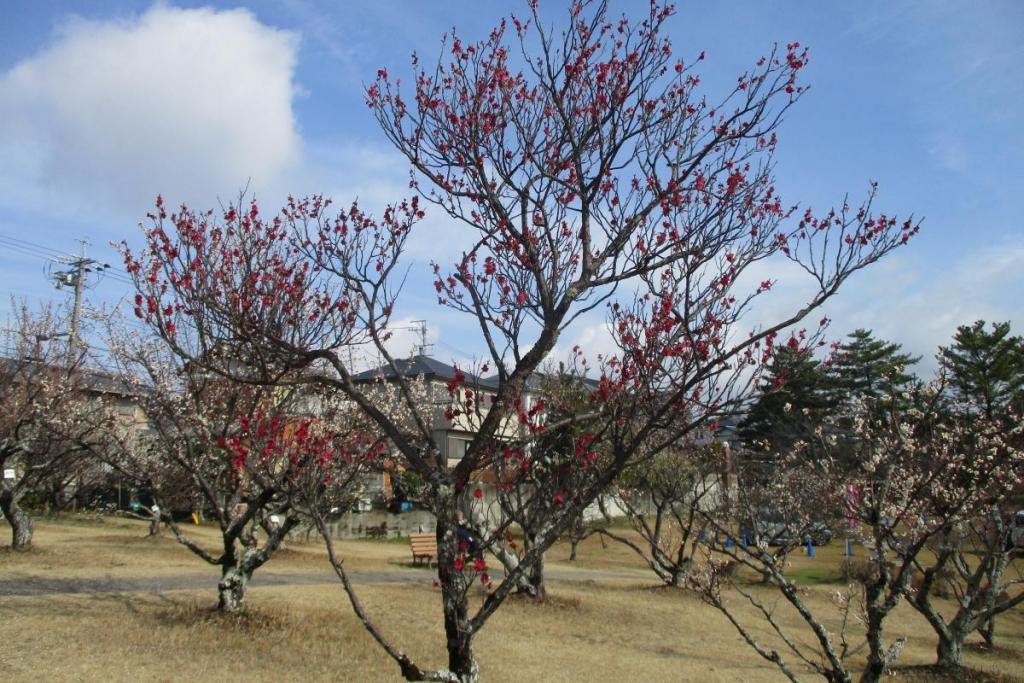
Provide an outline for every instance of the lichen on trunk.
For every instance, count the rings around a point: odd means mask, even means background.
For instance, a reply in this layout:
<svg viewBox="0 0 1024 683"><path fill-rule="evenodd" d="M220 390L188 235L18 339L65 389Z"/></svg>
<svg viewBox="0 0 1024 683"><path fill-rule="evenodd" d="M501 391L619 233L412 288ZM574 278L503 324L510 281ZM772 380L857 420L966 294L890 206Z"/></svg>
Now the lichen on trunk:
<svg viewBox="0 0 1024 683"><path fill-rule="evenodd" d="M225 567L218 585L219 602L218 609L223 612L232 614L243 612L245 605L245 596L248 583L252 576L237 567Z"/></svg>
<svg viewBox="0 0 1024 683"><path fill-rule="evenodd" d="M956 637L939 637L937 648L937 666L949 669L955 669L960 668L963 664L963 651L964 639Z"/></svg>
<svg viewBox="0 0 1024 683"><path fill-rule="evenodd" d="M12 530L12 540L11 547L16 550L28 550L31 546L33 535L33 525L30 516L20 507L17 494L10 490L4 490L0 495L0 507Z"/></svg>

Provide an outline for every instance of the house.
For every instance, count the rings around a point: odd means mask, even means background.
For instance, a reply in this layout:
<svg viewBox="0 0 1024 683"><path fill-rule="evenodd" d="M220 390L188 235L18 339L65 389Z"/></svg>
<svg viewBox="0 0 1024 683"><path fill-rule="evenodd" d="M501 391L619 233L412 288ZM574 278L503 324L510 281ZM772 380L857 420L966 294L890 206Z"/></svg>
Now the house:
<svg viewBox="0 0 1024 683"><path fill-rule="evenodd" d="M475 433L472 419L464 415L456 416L449 421L445 411L452 405L453 397L449 389L450 384L456 380L457 375L461 375L462 385L456 389L458 398L464 398L466 390L471 391L485 411L490 402L489 398L495 394L498 388L497 378L482 378L425 355L417 355L408 359L396 360L395 364L401 376L409 378L422 378L426 383L426 395L430 405L431 430L436 444L451 467L461 460ZM362 372L353 377L354 382L364 384L379 381L393 381L396 376L395 368L385 365L378 368Z"/></svg>
<svg viewBox="0 0 1024 683"><path fill-rule="evenodd" d="M68 501L85 504L92 502L108 488L111 468L83 455L87 452L86 439L95 447L110 431L109 417L111 408L118 427L135 432L148 426L141 404L144 389L122 381L110 373L92 369L75 369L33 358L0 358L0 379L3 383L5 416L0 427L0 437L12 438L26 424L47 422L46 439L25 450L19 448L6 452L3 461L3 486L23 492L30 489L46 496L46 504L61 508ZM46 406L46 412L40 412L31 405ZM49 418L59 418L50 425Z"/></svg>
<svg viewBox="0 0 1024 683"><path fill-rule="evenodd" d="M422 381L429 410L422 411L428 418L434 442L450 467L454 467L464 456L475 435L475 426L481 418L471 419L463 415L453 415L448 409L464 400L469 391L484 415L499 387L498 375L480 377L425 355L417 355L410 358L395 360L395 368L388 364L354 375L355 383L392 382L398 376ZM367 511L376 504L391 503L388 507L394 512L401 511L404 498L400 478L402 471L396 466L367 477L361 509ZM489 468L472 473L470 480L483 492L483 498L472 503L483 518L495 515L497 473ZM544 392L549 375L535 371L527 380L522 400L524 411L530 411ZM498 431L511 440L526 435L517 417L512 414ZM717 435L708 432L697 439L705 443L712 440L723 441L727 452L732 426L723 422L724 429ZM587 519L597 519L603 514L596 502L584 513ZM614 500L604 500L605 509L614 515L623 514ZM586 391L596 391L600 386L596 380L583 378L581 382ZM389 529L402 522L392 517L388 521Z"/></svg>
<svg viewBox="0 0 1024 683"><path fill-rule="evenodd" d="M475 375L425 355L417 355L407 359L395 360L395 368L388 364L361 373L353 377L355 382L364 384L393 381L396 376L418 379L425 383L426 400L430 405L428 413L433 440L450 467L454 467L464 456L476 433L476 427L485 415L500 385L498 375L483 377ZM403 492L398 477L401 471L396 468L368 478L363 508L370 508L369 501L375 498L377 502L401 500ZM492 510L497 498L497 473L488 467L472 473L470 480L483 492L483 499L475 502L473 506ZM528 378L522 398L522 409L528 413L534 408L543 390L546 375L538 372ZM510 440L525 436L526 432L517 415L513 414L505 419L499 427L497 437ZM470 397L479 412L473 416L452 413L450 409L463 404ZM583 380L589 389L595 389L598 384L593 380Z"/></svg>

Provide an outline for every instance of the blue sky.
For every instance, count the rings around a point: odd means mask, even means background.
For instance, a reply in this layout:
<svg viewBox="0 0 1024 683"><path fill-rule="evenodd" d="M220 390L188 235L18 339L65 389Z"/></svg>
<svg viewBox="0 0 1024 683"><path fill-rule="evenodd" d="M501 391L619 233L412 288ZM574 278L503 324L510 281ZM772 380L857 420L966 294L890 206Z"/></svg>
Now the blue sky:
<svg viewBox="0 0 1024 683"><path fill-rule="evenodd" d="M91 242L90 255L117 264L110 240L138 240L137 226L159 191L171 202L207 207L232 197L247 181L269 209L287 194L323 192L345 204L356 196L373 208L406 193L406 167L387 145L363 103L362 86L383 65L394 75L408 74L409 53L436 54L442 34L454 25L467 38L484 35L514 2L399 2L347 3L288 0L270 3L33 1L5 3L0 32L0 235L63 251L74 251L83 236ZM979 319L1012 321L1024 333L1024 231L1017 203L1024 194L1024 78L1024 2L753 2L680 3L669 30L681 55L709 54L701 73L710 95L732 85L736 76L776 43L799 40L813 51L805 77L812 89L790 113L780 133L778 183L786 199L819 208L863 196L871 179L880 182L879 209L925 217L918 241L855 279L825 311L833 318L833 337L866 326L924 356L922 373L929 373L936 346L947 342L957 325ZM433 303L427 261L454 258L458 246L445 238L451 229L438 217L427 220L412 248L414 276L401 312L406 319L427 318L436 355L446 360L477 354L470 323ZM0 242L0 293L5 310L11 295L33 302L66 298L44 279L44 259L12 249ZM566 348L581 340L598 352L607 346L600 318L591 318L562 340ZM801 287L784 279L763 315L785 310L800 298ZM88 292L91 301L113 303L126 293L125 285L110 277ZM541 2L550 17L560 19L562 3ZM612 2L614 11L643 9L640 2Z"/></svg>

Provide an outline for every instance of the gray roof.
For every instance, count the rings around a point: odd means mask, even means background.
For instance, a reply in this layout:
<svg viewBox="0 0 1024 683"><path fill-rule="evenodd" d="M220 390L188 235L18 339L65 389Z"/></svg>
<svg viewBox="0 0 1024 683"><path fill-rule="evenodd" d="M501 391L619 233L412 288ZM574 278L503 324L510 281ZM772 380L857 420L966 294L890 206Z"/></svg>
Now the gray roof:
<svg viewBox="0 0 1024 683"><path fill-rule="evenodd" d="M424 355L417 355L407 359L396 359L395 363L402 377L415 377L422 376L428 379L447 381L454 379L456 371L455 367ZM394 379L396 375L395 370L388 363L377 368L361 372L353 377L354 382L367 382L379 379ZM497 380L481 378L468 372L462 371L465 376L466 385L493 389L497 389L498 385Z"/></svg>
<svg viewBox="0 0 1024 683"><path fill-rule="evenodd" d="M403 377L423 376L428 379L435 379L448 382L454 378L456 369L455 367L425 355L417 355L407 359L396 359L395 363ZM393 379L395 375L394 369L389 365L385 365L362 372L353 377L354 382L367 382L379 379ZM479 377L463 370L467 385L496 390L499 386L499 375L495 374L488 377ZM526 390L539 391L547 375L539 372L533 372L526 382ZM599 381L589 378L580 378L583 385L590 389L596 389L599 385Z"/></svg>
<svg viewBox="0 0 1024 683"><path fill-rule="evenodd" d="M81 389L98 394L105 394L129 397L146 395L150 391L147 387L135 385L127 382L113 373L89 368L83 368L74 370L81 380ZM64 367L56 364L40 362L34 359L17 359L9 357L0 357L0 365L6 372L15 372L22 369L32 372L45 369L67 371Z"/></svg>
<svg viewBox="0 0 1024 683"><path fill-rule="evenodd" d="M83 375L85 384L88 389L97 393L117 395L124 397L135 397L148 395L153 391L149 386L132 384L112 374L100 371L85 371Z"/></svg>
<svg viewBox="0 0 1024 683"><path fill-rule="evenodd" d="M544 380L554 376L539 372L533 372L528 378L526 382L526 389L532 391L539 391L543 386ZM577 378L587 389L597 389L600 385L599 380L584 377L582 378ZM499 381L499 375L496 374L484 379L485 381L490 382L497 386Z"/></svg>

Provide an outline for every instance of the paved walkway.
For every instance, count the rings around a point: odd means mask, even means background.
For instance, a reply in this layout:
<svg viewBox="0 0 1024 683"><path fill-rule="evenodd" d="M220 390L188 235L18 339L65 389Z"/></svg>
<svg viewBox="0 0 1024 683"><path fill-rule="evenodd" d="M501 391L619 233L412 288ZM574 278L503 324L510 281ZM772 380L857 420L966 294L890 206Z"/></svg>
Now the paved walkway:
<svg viewBox="0 0 1024 683"><path fill-rule="evenodd" d="M217 574L190 573L178 575L147 577L50 578L37 576L17 579L0 579L0 596L34 596L70 594L131 593L157 593L176 590L208 590L217 583ZM254 587L292 585L341 584L333 572L280 574L267 571L256 571L250 585ZM425 569L421 571L389 571L349 572L352 583L373 584L429 584L436 574ZM547 578L551 581L632 581L657 583L653 574L554 569L548 571Z"/></svg>

